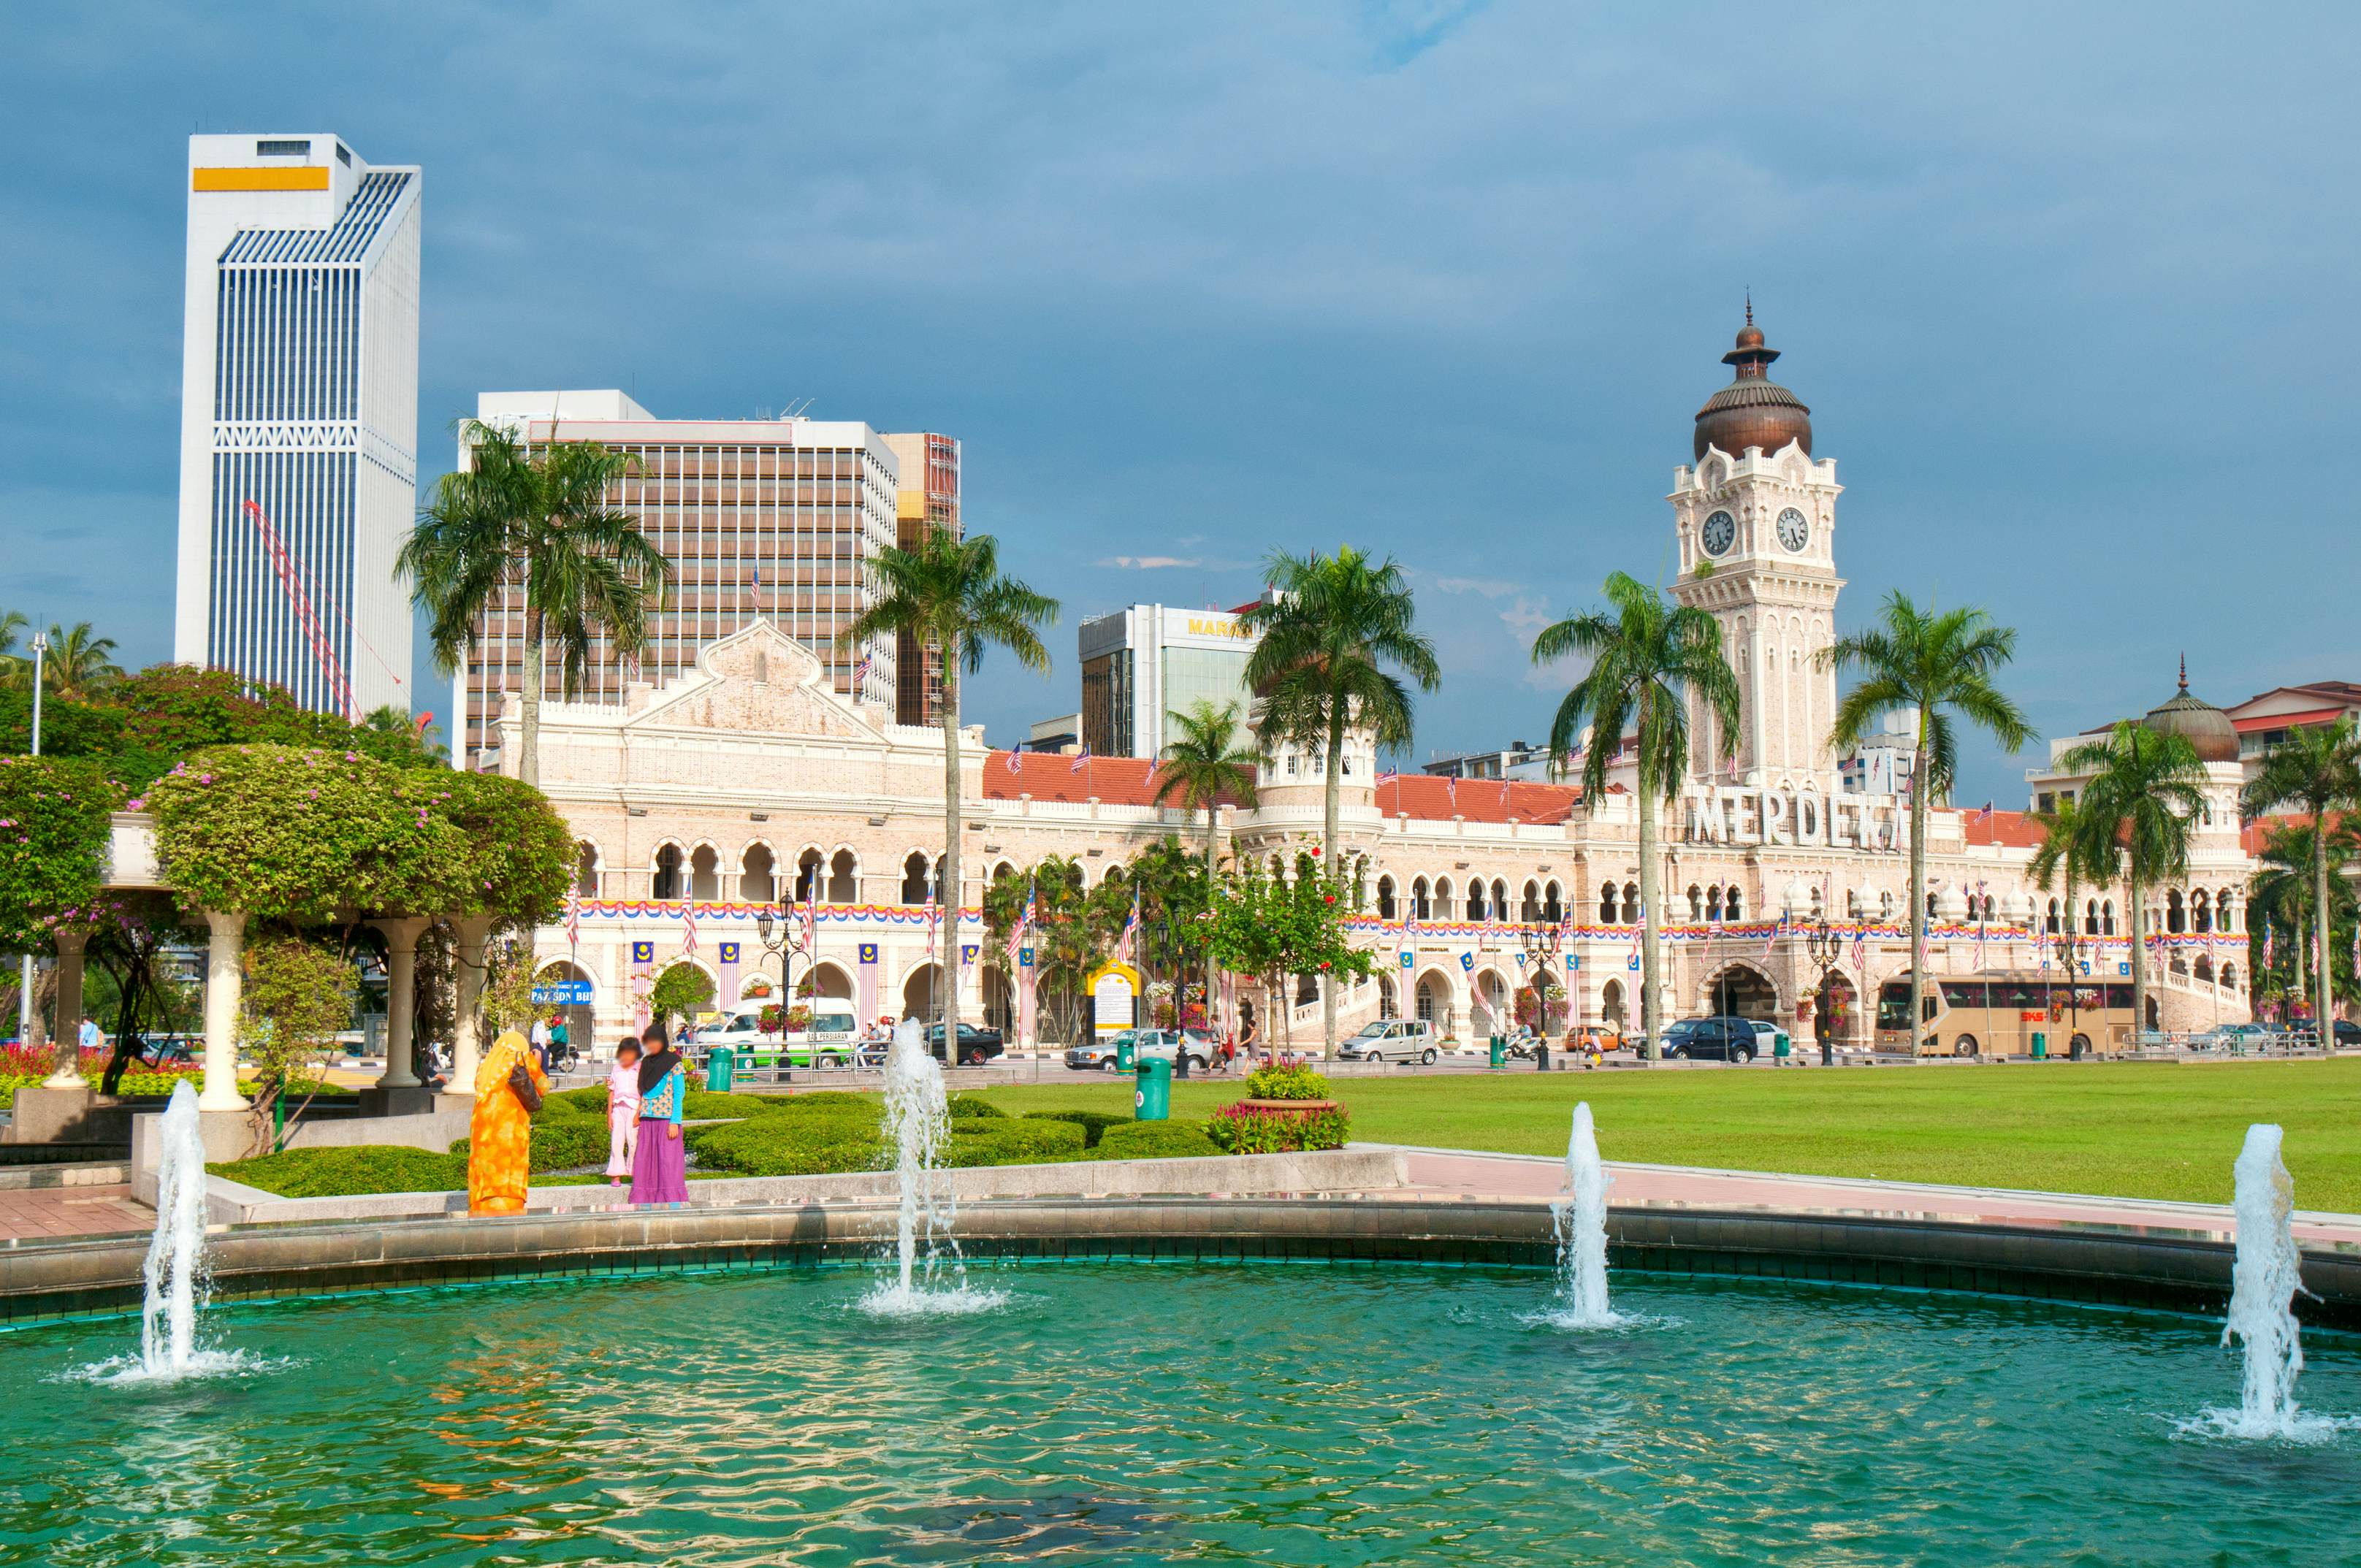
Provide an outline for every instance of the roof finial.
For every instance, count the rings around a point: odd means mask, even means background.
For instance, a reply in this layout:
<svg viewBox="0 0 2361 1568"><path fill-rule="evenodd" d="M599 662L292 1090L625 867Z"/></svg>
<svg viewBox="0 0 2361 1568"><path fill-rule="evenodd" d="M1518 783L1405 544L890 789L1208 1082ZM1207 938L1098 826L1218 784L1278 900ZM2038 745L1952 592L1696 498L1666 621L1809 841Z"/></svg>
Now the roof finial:
<svg viewBox="0 0 2361 1568"><path fill-rule="evenodd" d="M1751 300L1751 284L1745 290L1745 324L1750 326L1753 324Z"/></svg>
<svg viewBox="0 0 2361 1568"><path fill-rule="evenodd" d="M2188 683L2185 651L2180 655L2179 685L2180 691L2185 695L2188 690Z"/></svg>

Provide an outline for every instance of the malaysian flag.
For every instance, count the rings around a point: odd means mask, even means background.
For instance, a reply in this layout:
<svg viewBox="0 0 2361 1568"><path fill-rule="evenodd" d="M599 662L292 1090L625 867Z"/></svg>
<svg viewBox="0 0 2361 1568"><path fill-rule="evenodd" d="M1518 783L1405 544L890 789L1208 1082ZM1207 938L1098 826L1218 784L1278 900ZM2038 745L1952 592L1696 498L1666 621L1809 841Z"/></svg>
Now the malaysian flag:
<svg viewBox="0 0 2361 1568"><path fill-rule="evenodd" d="M1012 972L1018 969L1021 950L1030 931L1034 910L1034 888L1029 883L1027 898L1012 927L1006 948L1008 961Z"/></svg>
<svg viewBox="0 0 2361 1568"><path fill-rule="evenodd" d="M936 956L937 941L938 906L933 894L930 889L925 907L925 918L927 932L927 942L926 956L930 962Z"/></svg>
<svg viewBox="0 0 2361 1568"><path fill-rule="evenodd" d="M1856 970L1861 972L1865 979L1865 926L1861 923L1856 922L1853 928L1850 954L1851 961Z"/></svg>
<svg viewBox="0 0 2361 1568"><path fill-rule="evenodd" d="M2262 963L2265 970L2268 970L2274 963L2275 943L2275 927L2267 921L2265 941L2263 946Z"/></svg>
<svg viewBox="0 0 2361 1568"><path fill-rule="evenodd" d="M1976 963L1979 970L1984 968L1986 949L1988 912L1982 892L1985 884L1982 880L1976 884L1980 893L1975 905L1978 920L1976 944ZM1989 820L1991 807L1988 804L1982 814Z"/></svg>
<svg viewBox="0 0 2361 1568"><path fill-rule="evenodd" d="M1136 888L1132 907L1117 945L1115 954L1116 961L1131 964L1140 924L1140 905L1138 893Z"/></svg>
<svg viewBox="0 0 2361 1568"><path fill-rule="evenodd" d="M802 912L806 942L805 950L808 959L817 959L817 909L819 903L817 876L811 895L804 901Z"/></svg>
<svg viewBox="0 0 2361 1568"><path fill-rule="evenodd" d="M1452 807L1455 812L1456 805L1456 788L1457 779L1455 775L1446 776L1446 791L1447 798Z"/></svg>
<svg viewBox="0 0 2361 1568"><path fill-rule="evenodd" d="M1012 774L1018 774L1021 771L1017 757L1017 751L1014 748L1005 754L1005 762L1007 771Z"/></svg>
<svg viewBox="0 0 2361 1568"><path fill-rule="evenodd" d="M687 956L694 956L698 950L694 898L684 901L683 953Z"/></svg>
<svg viewBox="0 0 2361 1568"><path fill-rule="evenodd" d="M854 694L858 695L863 691L873 665L873 655L869 652L864 652L856 667L853 684Z"/></svg>
<svg viewBox="0 0 2361 1568"><path fill-rule="evenodd" d="M1070 773L1082 773L1086 769L1091 760L1091 754L1088 745L1084 743L1073 760L1070 767Z"/></svg>
<svg viewBox="0 0 2361 1568"><path fill-rule="evenodd" d="M1773 956L1777 938L1783 934L1786 917L1783 909L1777 920L1766 935L1764 959L1768 959Z"/></svg>
<svg viewBox="0 0 2361 1568"><path fill-rule="evenodd" d="M578 948L580 938L578 890L570 890L566 900L566 928L570 948Z"/></svg>

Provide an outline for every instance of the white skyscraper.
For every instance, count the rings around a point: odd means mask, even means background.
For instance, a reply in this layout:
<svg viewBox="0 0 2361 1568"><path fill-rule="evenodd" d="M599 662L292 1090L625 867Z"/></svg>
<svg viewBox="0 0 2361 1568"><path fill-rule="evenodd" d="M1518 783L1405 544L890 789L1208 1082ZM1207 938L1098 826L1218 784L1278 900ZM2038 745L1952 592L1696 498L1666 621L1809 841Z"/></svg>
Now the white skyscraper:
<svg viewBox="0 0 2361 1568"><path fill-rule="evenodd" d="M368 165L334 134L191 137L175 659L281 684L311 708L358 716L380 705L410 706L412 611L392 565L416 511L421 170Z"/></svg>

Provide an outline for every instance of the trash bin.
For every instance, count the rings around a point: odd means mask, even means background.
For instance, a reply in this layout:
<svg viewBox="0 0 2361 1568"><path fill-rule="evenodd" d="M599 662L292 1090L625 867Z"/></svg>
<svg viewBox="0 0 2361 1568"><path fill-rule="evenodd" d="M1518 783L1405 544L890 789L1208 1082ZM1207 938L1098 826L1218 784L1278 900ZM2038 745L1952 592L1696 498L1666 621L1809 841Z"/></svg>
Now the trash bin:
<svg viewBox="0 0 2361 1568"><path fill-rule="evenodd" d="M1171 1062L1157 1058L1137 1060L1135 1069L1135 1120L1139 1121L1163 1121L1169 1119Z"/></svg>
<svg viewBox="0 0 2361 1568"><path fill-rule="evenodd" d="M1784 1030L1774 1031L1773 1057L1776 1062L1783 1065L1789 1058L1792 1049L1792 1042L1790 1035Z"/></svg>
<svg viewBox="0 0 2361 1568"><path fill-rule="evenodd" d="M734 1052L729 1047L717 1046L709 1050L706 1063L708 1088L714 1092L727 1092L730 1091L735 1063Z"/></svg>
<svg viewBox="0 0 2361 1568"><path fill-rule="evenodd" d="M1116 1044L1116 1069L1120 1071L1134 1071L1137 1065L1135 1042L1129 1036L1120 1036Z"/></svg>
<svg viewBox="0 0 2361 1568"><path fill-rule="evenodd" d="M1504 1069L1507 1058L1506 1043L1501 1036L1496 1033L1489 1036L1489 1067L1494 1069Z"/></svg>
<svg viewBox="0 0 2361 1568"><path fill-rule="evenodd" d="M2030 1054L2033 1058L2044 1058L2047 1055L2047 1044L2046 1032L2036 1031L2032 1034Z"/></svg>

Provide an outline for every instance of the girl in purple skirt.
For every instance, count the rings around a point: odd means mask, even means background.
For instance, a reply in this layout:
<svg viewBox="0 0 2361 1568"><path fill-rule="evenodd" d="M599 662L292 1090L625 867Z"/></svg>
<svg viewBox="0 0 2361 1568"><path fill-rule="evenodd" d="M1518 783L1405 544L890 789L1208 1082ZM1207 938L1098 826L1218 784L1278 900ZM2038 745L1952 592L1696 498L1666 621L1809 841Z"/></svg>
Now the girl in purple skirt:
<svg viewBox="0 0 2361 1568"><path fill-rule="evenodd" d="M651 1024L642 1036L646 1050L637 1069L641 1097L637 1146L633 1153L629 1200L632 1205L686 1204L685 1148L682 1139L686 1081L684 1060L669 1045L661 1024Z"/></svg>

